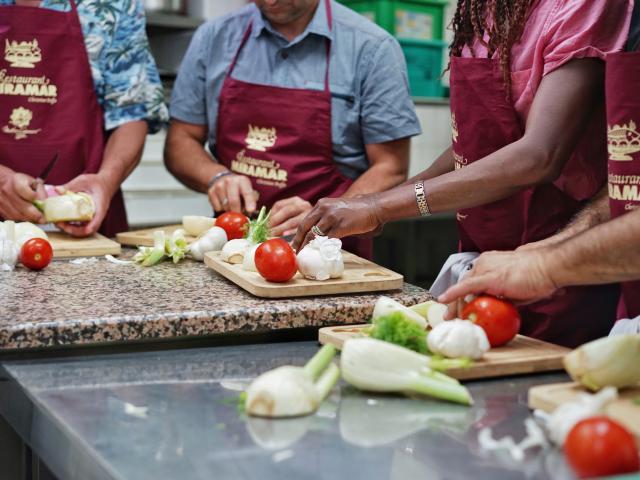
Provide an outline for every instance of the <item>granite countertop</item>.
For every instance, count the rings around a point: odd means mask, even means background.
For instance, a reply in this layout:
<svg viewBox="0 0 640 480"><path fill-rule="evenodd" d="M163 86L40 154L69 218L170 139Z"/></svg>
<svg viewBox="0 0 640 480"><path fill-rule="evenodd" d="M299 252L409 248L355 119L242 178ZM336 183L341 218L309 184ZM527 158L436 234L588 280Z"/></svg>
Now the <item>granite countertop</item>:
<svg viewBox="0 0 640 480"><path fill-rule="evenodd" d="M341 382L313 416L281 420L249 418L237 411L239 393L254 376L280 365L303 365L318 349L317 342L291 342L91 356L87 357L3 362L0 368L0 413L59 479L129 480L282 479L334 480L341 479L398 480L403 479L492 480L537 479L574 480L560 450L530 450L521 462L504 455L481 450L477 434L485 427L491 427L496 438L511 434L517 443L525 436L524 419L532 415L527 406L527 390L535 385L567 381L567 376L560 373L465 382L475 400L472 408L434 400L362 393Z"/></svg>
<svg viewBox="0 0 640 480"><path fill-rule="evenodd" d="M267 300L252 296L203 265L189 260L177 265L168 262L149 268L132 265L116 265L101 258L93 263L73 264L68 261L55 261L41 273L21 269L11 272L0 272L0 351L171 339L231 333L263 333L292 328L361 323L370 315L375 301L381 294L298 298L287 300ZM386 293L407 305L429 300L429 293L420 288L405 283L404 290Z"/></svg>

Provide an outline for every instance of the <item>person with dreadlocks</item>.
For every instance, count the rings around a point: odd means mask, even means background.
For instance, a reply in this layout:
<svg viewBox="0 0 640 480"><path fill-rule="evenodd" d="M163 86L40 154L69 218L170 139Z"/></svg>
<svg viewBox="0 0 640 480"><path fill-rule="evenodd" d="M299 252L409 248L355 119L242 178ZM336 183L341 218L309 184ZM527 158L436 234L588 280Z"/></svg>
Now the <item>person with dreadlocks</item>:
<svg viewBox="0 0 640 480"><path fill-rule="evenodd" d="M562 227L605 185L607 168L603 91L605 55L622 50L628 32L633 0L458 0L453 22L454 38L450 48L452 144L428 169L401 186L386 192L349 199L322 199L300 225L293 244L298 249L319 233L335 238L378 231L388 221L446 211L457 211L461 252L512 250L525 244L546 239ZM569 287L560 294L520 308L523 321L521 333L571 347L606 334L614 323L618 291L617 285Z"/></svg>

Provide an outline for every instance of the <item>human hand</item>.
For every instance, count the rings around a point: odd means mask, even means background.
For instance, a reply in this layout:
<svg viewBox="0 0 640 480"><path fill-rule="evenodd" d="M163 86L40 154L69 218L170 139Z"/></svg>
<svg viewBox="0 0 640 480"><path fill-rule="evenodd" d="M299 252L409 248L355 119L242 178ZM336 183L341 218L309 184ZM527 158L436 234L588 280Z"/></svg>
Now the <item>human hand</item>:
<svg viewBox="0 0 640 480"><path fill-rule="evenodd" d="M213 209L218 212L223 211L243 212L243 204L246 215L250 215L256 211L256 204L257 196L249 178L243 175L230 174L222 177L217 180L208 191L208 196Z"/></svg>
<svg viewBox="0 0 640 480"><path fill-rule="evenodd" d="M0 176L0 217L6 220L21 221L28 221L34 223L45 223L44 215L33 205L33 201L39 198L45 198L44 189L41 182L39 182L31 176L6 169Z"/></svg>
<svg viewBox="0 0 640 480"><path fill-rule="evenodd" d="M549 269L546 262L547 254L545 249L533 249L533 250L514 252L487 252L478 257L473 267L463 280L449 288L446 292L439 297L437 301L450 305L445 318L450 319L456 317L460 300L471 294L477 294L484 293L499 297L505 297L519 303L530 303L551 296L558 288L551 278Z"/></svg>
<svg viewBox="0 0 640 480"><path fill-rule="evenodd" d="M298 227L307 214L312 208L312 204L301 198L297 196L277 201L273 206L271 210L270 223L271 234L274 236L286 236L295 233Z"/></svg>
<svg viewBox="0 0 640 480"><path fill-rule="evenodd" d="M62 194L66 191L79 192L83 192L88 194L92 197L95 207L95 214L92 220L88 222L80 223L61 222L56 224L58 228L75 237L86 237L92 235L98 231L106 215L110 205L112 197L117 189L111 186L98 174L82 174L61 187L58 187L58 192Z"/></svg>
<svg viewBox="0 0 640 480"><path fill-rule="evenodd" d="M315 226L326 236L334 238L341 238L347 236L376 232L382 225L376 194L370 195L364 195L348 199L340 198L326 198L320 200L304 219L298 228L293 243L293 248L299 250L316 236L311 230Z"/></svg>

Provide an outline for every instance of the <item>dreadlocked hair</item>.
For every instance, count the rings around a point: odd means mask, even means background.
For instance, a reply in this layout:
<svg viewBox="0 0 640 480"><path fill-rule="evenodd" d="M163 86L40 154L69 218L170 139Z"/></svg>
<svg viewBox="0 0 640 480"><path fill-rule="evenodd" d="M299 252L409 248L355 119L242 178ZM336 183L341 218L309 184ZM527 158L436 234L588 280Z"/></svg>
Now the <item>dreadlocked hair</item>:
<svg viewBox="0 0 640 480"><path fill-rule="evenodd" d="M510 64L512 47L521 37L526 20L528 8L533 0L457 0L457 7L451 24L454 32L454 37L450 47L450 56L461 56L463 48L467 46L475 58L474 43L477 40L488 49L487 57L491 58L497 53L507 94L510 98L511 87ZM485 33L489 40L485 42Z"/></svg>

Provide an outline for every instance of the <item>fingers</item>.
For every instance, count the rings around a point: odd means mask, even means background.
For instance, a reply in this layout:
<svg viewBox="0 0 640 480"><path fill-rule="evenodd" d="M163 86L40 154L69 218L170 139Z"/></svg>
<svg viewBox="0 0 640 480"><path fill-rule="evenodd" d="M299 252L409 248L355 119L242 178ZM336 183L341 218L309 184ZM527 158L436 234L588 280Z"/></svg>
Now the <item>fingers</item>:
<svg viewBox="0 0 640 480"><path fill-rule="evenodd" d="M277 226L272 228L271 231L274 236L285 236L295 232L297 228L305 217L306 212L304 212L291 218Z"/></svg>
<svg viewBox="0 0 640 480"><path fill-rule="evenodd" d="M252 214L256 211L257 206L256 202L257 198L256 191L254 190L250 180L246 177L242 176L239 179L239 188L240 194L244 203L246 213L250 216Z"/></svg>
<svg viewBox="0 0 640 480"><path fill-rule="evenodd" d="M242 203L239 182L235 178L230 178L226 183L226 199L228 203L225 206L225 200L222 198L223 208L228 211L241 212L242 210Z"/></svg>
<svg viewBox="0 0 640 480"><path fill-rule="evenodd" d="M297 229L296 234L292 243L294 250L298 251L307 243L306 239L312 227L316 225L317 221L321 218L322 214L321 210L316 205L302 221Z"/></svg>
<svg viewBox="0 0 640 480"><path fill-rule="evenodd" d="M332 234L334 230L330 222L327 222L323 216L316 224L317 228L327 237L335 237ZM316 235L313 231L313 225L307 233L301 247L302 248L316 237Z"/></svg>
<svg viewBox="0 0 640 480"><path fill-rule="evenodd" d="M222 204L218 196L217 188L216 187L217 183L209 189L208 194L209 199L210 203L211 204L214 211L218 212L223 211Z"/></svg>
<svg viewBox="0 0 640 480"><path fill-rule="evenodd" d="M30 203L36 199L36 189L32 188L32 186L37 188L37 184L42 182L39 182L32 177L22 174L16 174L13 178L13 188L15 193L23 200Z"/></svg>
<svg viewBox="0 0 640 480"><path fill-rule="evenodd" d="M445 313L444 318L446 320L451 320L455 318L457 318L458 312L458 307L457 302L452 302L447 305L447 309Z"/></svg>
<svg viewBox="0 0 640 480"><path fill-rule="evenodd" d="M470 294L476 294L484 292L488 288L487 278L483 276L467 278L452 286L438 298L438 302L448 304L454 303L457 299L463 299Z"/></svg>

